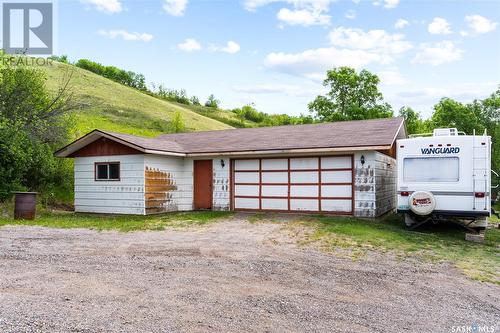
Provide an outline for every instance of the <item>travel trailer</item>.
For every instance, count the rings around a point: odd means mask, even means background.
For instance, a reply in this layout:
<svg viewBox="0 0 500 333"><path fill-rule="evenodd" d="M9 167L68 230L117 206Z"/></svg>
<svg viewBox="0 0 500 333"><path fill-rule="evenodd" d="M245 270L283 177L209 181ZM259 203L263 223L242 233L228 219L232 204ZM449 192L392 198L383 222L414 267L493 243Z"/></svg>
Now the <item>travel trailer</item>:
<svg viewBox="0 0 500 333"><path fill-rule="evenodd" d="M432 136L411 137L407 139L401 139L397 141L397 212L405 214L405 222L409 227L413 228L430 221L435 223L445 220L452 220L460 222L470 229L478 231L484 230L487 225L487 219L490 215L491 209L491 137L486 135L465 135L454 128L447 129L435 129Z"/></svg>

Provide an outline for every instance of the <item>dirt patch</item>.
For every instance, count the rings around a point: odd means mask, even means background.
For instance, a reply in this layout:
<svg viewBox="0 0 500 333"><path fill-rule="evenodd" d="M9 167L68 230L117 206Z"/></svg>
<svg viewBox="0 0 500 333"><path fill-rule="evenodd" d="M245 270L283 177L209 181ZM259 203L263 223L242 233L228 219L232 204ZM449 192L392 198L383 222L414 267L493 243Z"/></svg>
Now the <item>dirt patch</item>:
<svg viewBox="0 0 500 333"><path fill-rule="evenodd" d="M242 216L231 220L199 228L150 232L117 233L75 229L64 230L33 227L4 227L0 229L0 332L53 331L112 332L135 331L163 332L172 331L312 331L363 332L450 332L454 326L495 325L500 315L500 286L470 281L448 265L433 265L397 260L383 255L366 257L355 261L305 247L297 247L292 235L282 232L280 223L249 223Z"/></svg>

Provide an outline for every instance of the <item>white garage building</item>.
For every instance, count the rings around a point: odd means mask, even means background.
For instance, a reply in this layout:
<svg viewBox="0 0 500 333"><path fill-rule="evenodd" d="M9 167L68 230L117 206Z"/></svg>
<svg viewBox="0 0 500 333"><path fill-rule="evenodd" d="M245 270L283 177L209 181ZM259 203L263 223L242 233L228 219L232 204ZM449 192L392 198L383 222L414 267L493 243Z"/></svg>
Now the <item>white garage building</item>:
<svg viewBox="0 0 500 333"><path fill-rule="evenodd" d="M147 138L98 130L93 131L58 151L57 156L74 158L75 192L75 211L80 212L127 214L148 214L172 211L208 209L219 210L252 211L305 212L375 217L395 209L396 189L395 141L406 136L403 118L389 118L373 120L200 132L162 135L155 138Z"/></svg>

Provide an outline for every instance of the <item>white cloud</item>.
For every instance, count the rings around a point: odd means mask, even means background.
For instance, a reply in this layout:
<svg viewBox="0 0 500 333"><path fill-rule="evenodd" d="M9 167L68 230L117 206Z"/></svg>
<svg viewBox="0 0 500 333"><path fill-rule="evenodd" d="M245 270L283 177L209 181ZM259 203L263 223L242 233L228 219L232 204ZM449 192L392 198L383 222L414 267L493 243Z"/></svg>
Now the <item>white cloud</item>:
<svg viewBox="0 0 500 333"><path fill-rule="evenodd" d="M404 19L398 19L395 23L394 27L397 29L401 29L409 25L409 21L408 21Z"/></svg>
<svg viewBox="0 0 500 333"><path fill-rule="evenodd" d="M272 3L282 3L290 5L293 8L281 8L277 14L277 18L282 22L291 25L301 25L305 26L318 25L326 25L330 24L331 16L326 14L328 13L330 4L337 0L247 0L243 2L245 10L251 11L255 11L260 7L268 5Z"/></svg>
<svg viewBox="0 0 500 333"><path fill-rule="evenodd" d="M338 0L244 0L243 3L245 9L249 11L254 11L260 7L266 6L273 3L285 3L293 5L296 8L320 8L327 9L330 3L337 1Z"/></svg>
<svg viewBox="0 0 500 333"><path fill-rule="evenodd" d="M490 20L482 16L478 15L470 15L465 17L465 21L467 22L469 27L475 32L481 34L485 33L490 32L496 29L498 23Z"/></svg>
<svg viewBox="0 0 500 333"><path fill-rule="evenodd" d="M294 96L308 96L318 94L320 93L321 89L310 89L302 87L296 85L282 84L259 84L261 85L247 86L237 86L233 87L233 90L240 93L253 94L284 94Z"/></svg>
<svg viewBox="0 0 500 333"><path fill-rule="evenodd" d="M321 82L325 80L326 76L325 73L317 72L310 72L312 73L308 73L304 74L305 77L313 81Z"/></svg>
<svg viewBox="0 0 500 333"><path fill-rule="evenodd" d="M397 70L386 70L382 71L376 72L379 77L382 85L393 86L398 86L403 85L408 83L407 79L403 77L399 71Z"/></svg>
<svg viewBox="0 0 500 333"><path fill-rule="evenodd" d="M383 62L384 60L382 56L378 54L363 50L338 49L333 46L328 48L322 48L306 50L299 53L292 53L274 52L267 55L265 61L266 66L275 70L295 75L301 75L312 78L316 77L316 73L325 71L333 67L344 66L350 66L358 69L374 62Z"/></svg>
<svg viewBox="0 0 500 333"><path fill-rule="evenodd" d="M277 14L277 18L281 21L290 25L301 25L305 26L316 25L329 25L331 16L322 14L322 10L297 9L291 10L287 8L281 8Z"/></svg>
<svg viewBox="0 0 500 333"><path fill-rule="evenodd" d="M237 43L233 41L228 41L225 47L219 47L212 45L211 47L211 51L218 52L216 51L228 53L230 54L234 54L240 51L240 45Z"/></svg>
<svg viewBox="0 0 500 333"><path fill-rule="evenodd" d="M450 25L447 21L446 19L439 17L435 17L432 22L428 25L428 32L432 34L450 34L452 33Z"/></svg>
<svg viewBox="0 0 500 333"><path fill-rule="evenodd" d="M163 9L169 14L173 16L183 16L185 12L188 2L188 0L164 0Z"/></svg>
<svg viewBox="0 0 500 333"><path fill-rule="evenodd" d="M202 48L201 44L196 40L192 38L188 38L183 42L178 44L177 47L178 49L182 51L189 52L200 51Z"/></svg>
<svg viewBox="0 0 500 333"><path fill-rule="evenodd" d="M455 46L453 42L449 41L443 41L435 44L423 43L421 44L418 52L412 62L415 63L426 64L430 64L434 66L449 62L460 60L462 57L463 50L459 49Z"/></svg>
<svg viewBox="0 0 500 333"><path fill-rule="evenodd" d="M390 34L383 30L373 30L365 31L361 29L355 29L342 27L338 27L329 33L329 38L331 45L353 49L371 50L375 50L379 53L390 55L403 53L411 49L413 44L406 40L404 34Z"/></svg>
<svg viewBox="0 0 500 333"><path fill-rule="evenodd" d="M356 17L356 12L353 10L349 10L345 13L345 17L348 19L355 19Z"/></svg>
<svg viewBox="0 0 500 333"><path fill-rule="evenodd" d="M350 66L358 69L372 63L385 64L391 63L395 57L407 51L413 47L411 43L405 40L404 34L390 34L382 30L372 30L366 32L360 29L353 29L340 27L333 30L329 35L331 47L312 49L297 53L292 53L274 52L267 55L265 61L266 66L275 70L295 75L303 76L314 80L318 80L322 77L320 73L324 73L325 70L340 66Z"/></svg>
<svg viewBox="0 0 500 333"><path fill-rule="evenodd" d="M103 36L107 37L111 39L121 38L126 41L143 41L148 42L150 41L155 37L151 34L145 33L129 32L125 30L119 29L121 30L99 30L99 34Z"/></svg>
<svg viewBox="0 0 500 333"><path fill-rule="evenodd" d="M463 103L468 103L476 99L481 99L490 95L497 87L499 83L493 82L481 82L473 83L469 82L467 83L460 83L437 86L417 86L409 85L401 90L396 91L388 90L388 88L381 87L385 98L396 110L403 106L412 106L412 108L421 112L423 117L427 118L431 116L433 111L433 107L442 97L448 97Z"/></svg>
<svg viewBox="0 0 500 333"><path fill-rule="evenodd" d="M379 6L383 4L385 8L391 9L397 7L399 3L400 0L375 0L371 3L375 6Z"/></svg>
<svg viewBox="0 0 500 333"><path fill-rule="evenodd" d="M122 3L118 0L81 0L83 3L93 7L97 10L103 12L111 14L111 13L115 13L120 12L123 10Z"/></svg>
<svg viewBox="0 0 500 333"><path fill-rule="evenodd" d="M385 8L394 8L398 6L400 0L384 0L385 4L384 5Z"/></svg>

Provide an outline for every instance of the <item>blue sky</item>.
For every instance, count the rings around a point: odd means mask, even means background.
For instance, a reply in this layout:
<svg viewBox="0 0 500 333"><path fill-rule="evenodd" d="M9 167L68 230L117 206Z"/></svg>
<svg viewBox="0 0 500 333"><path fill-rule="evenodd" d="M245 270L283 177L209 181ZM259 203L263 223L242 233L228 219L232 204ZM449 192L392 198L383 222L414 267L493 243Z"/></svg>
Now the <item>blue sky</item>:
<svg viewBox="0 0 500 333"><path fill-rule="evenodd" d="M58 54L67 54L71 60L85 58L143 73L149 82L161 83L170 88L183 88L204 100L213 92L222 102L223 107L232 108L253 102L261 112L295 114L308 113L306 104L325 91L321 84L327 69L343 65L367 69L379 75L382 81L381 88L385 98L396 110L403 105L409 105L429 116L433 105L444 95L462 101L485 97L495 90L500 82L500 1L442 1L374 0L366 1L292 0L247 0L235 1L155 0L143 1L121 0L91 0L71 1L59 0L58 5Z"/></svg>

